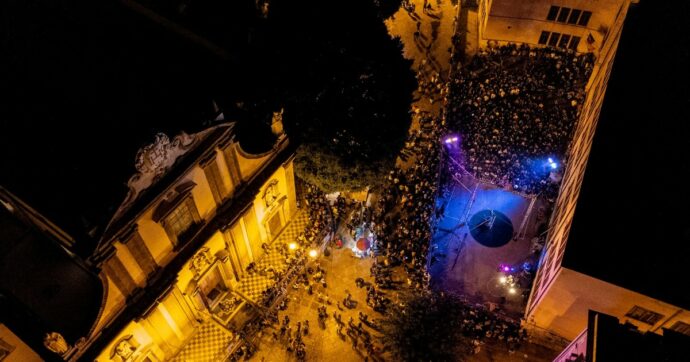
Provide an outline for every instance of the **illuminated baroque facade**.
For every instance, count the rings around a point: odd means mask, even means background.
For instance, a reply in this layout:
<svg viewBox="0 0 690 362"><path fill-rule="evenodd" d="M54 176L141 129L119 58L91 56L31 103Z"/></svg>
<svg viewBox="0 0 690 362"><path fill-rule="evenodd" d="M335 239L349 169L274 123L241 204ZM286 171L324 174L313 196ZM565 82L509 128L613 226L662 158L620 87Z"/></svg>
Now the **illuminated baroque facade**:
<svg viewBox="0 0 690 362"><path fill-rule="evenodd" d="M575 341L587 326L588 310L595 310L612 315L635 325L642 331L661 333L662 328L675 329L690 333L690 312L686 309L613 284L562 265L579 195L607 85L627 12L635 0L576 0L519 2L506 0L486 0L478 2L479 47L510 43L525 43L531 46L550 46L571 49L578 52L586 52L595 54L595 64L586 88L586 95L568 152L564 175L549 223L547 239L525 312L526 326L539 331L547 331Z"/></svg>
<svg viewBox="0 0 690 362"><path fill-rule="evenodd" d="M129 192L102 233L97 247L89 259L83 263L100 290L93 293L98 306L91 315L84 309L84 329L66 334L61 330L45 334L42 343L24 343L4 325L0 325L0 349L10 350L6 355L25 361L51 359L127 362L170 360L211 316L226 295L242 295L235 288L245 275L248 266L264 254L263 243L270 244L291 220L297 211L292 159L294 151L283 132L280 117L277 113L272 129L278 140L265 153L253 154L244 151L236 137L234 123L223 123L194 134L180 134L171 139L163 134L156 135L155 142L141 149L136 156L136 174L128 180ZM70 244L69 236L57 233L57 243ZM236 301L242 305L254 302L246 298ZM55 318L70 322L64 315Z"/></svg>
<svg viewBox="0 0 690 362"><path fill-rule="evenodd" d="M296 200L292 160L286 136L281 135L271 151L256 155L244 152L234 137L233 124L223 124L193 135L182 134L169 141L164 135L158 135L155 143L141 150L137 156L137 174L129 180L129 195L109 224L93 257L93 262L101 270L100 276L107 287L100 315L94 327L92 351L99 350L98 361L161 361L170 358L191 335L197 325L207 318L220 301L222 296L236 286L251 263L263 254L262 244L271 242L296 213ZM101 330L107 330L116 326L109 338L97 337Z"/></svg>

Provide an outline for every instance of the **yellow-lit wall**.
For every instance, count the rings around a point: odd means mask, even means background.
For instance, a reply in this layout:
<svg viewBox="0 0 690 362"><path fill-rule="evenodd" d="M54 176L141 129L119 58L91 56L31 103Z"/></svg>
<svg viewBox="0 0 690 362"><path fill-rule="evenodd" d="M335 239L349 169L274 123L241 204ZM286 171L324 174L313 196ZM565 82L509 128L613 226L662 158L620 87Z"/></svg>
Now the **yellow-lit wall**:
<svg viewBox="0 0 690 362"><path fill-rule="evenodd" d="M104 291L106 298L101 308L102 312L93 331L100 331L108 321L112 319L118 311L120 311L125 302L125 296L117 288L111 279L102 271L100 275L101 280L105 280L107 284L104 289Z"/></svg>
<svg viewBox="0 0 690 362"><path fill-rule="evenodd" d="M218 231L206 242L202 248L205 247L209 248L211 255L214 255L219 251L225 248L225 240L221 232ZM183 269L178 273L177 285L181 291L185 291L188 285L194 276L194 274L189 266L188 262Z"/></svg>
<svg viewBox="0 0 690 362"><path fill-rule="evenodd" d="M212 268L217 268L224 284L230 288L235 286L248 264L260 257L263 252L261 244L270 240L266 228L266 218L280 211L284 226L297 210L292 160L277 168L256 194L253 201L234 219L231 225L223 226L209 238L199 250L207 249L212 262L196 281L189 260L178 273L178 277L172 290L141 318L131 322L102 352L99 361L110 361L111 350L120 339L133 334L137 342L137 356L144 356L149 352L161 360L165 360L177 352L194 330L195 325L206 313L204 304L199 302L198 285ZM241 151L237 143L232 141L221 148L213 148L214 158L205 162L217 162L219 172L225 187L225 194L221 196L223 202L233 195L234 181L241 175L242 182L248 182L264 168L280 148L262 155L249 155ZM157 265L164 268L177 254L169 237L160 222L154 222L152 216L160 201L154 201L134 221L141 238ZM205 171L200 165L196 165L167 189L192 180L195 185L190 192L203 223L214 217L218 206ZM124 308L126 298L106 272L102 272L102 277L108 284L101 315L93 334L94 336ZM130 250L131 244L124 244L117 240L111 240L116 251L112 257L117 257L138 287L145 288L148 283L143 269ZM266 188L272 181L277 181L278 196L274 205L267 210L263 196ZM222 251L228 254L228 258L218 259L215 254Z"/></svg>
<svg viewBox="0 0 690 362"><path fill-rule="evenodd" d="M265 153L260 155L254 155L247 153L241 149L239 143L235 143L234 148L235 156L239 164L240 172L243 181L246 181L251 178L267 159L271 156L272 152Z"/></svg>
<svg viewBox="0 0 690 362"><path fill-rule="evenodd" d="M165 265L169 261L173 247L173 244L162 225L152 220L153 209L149 209L138 219L137 223L139 232L144 242L158 265Z"/></svg>
<svg viewBox="0 0 690 362"><path fill-rule="evenodd" d="M609 37L596 58L592 73L586 87L586 98L579 115L575 128L573 139L569 147L564 173L559 192L549 224L549 230L540 266L536 274L526 312L527 316L531 315L535 307L547 291L561 265L573 217L576 210L577 202L599 116L621 33L628 8L626 6L617 16L609 33Z"/></svg>
<svg viewBox="0 0 690 362"><path fill-rule="evenodd" d="M42 360L36 352L35 352L18 337L6 326L0 322L0 339L14 348L10 354L1 361L6 362L38 362Z"/></svg>
<svg viewBox="0 0 690 362"><path fill-rule="evenodd" d="M213 215L217 206L212 194L207 178L203 170L196 165L185 178L179 182L184 183L187 179L192 181L197 184L192 190L193 199L201 218L208 221Z"/></svg>
<svg viewBox="0 0 690 362"><path fill-rule="evenodd" d="M628 321L636 326L643 332L650 331L658 333L662 332L661 327L670 328L675 322L680 321L690 324L690 312L669 304L566 268L561 268L554 282L546 295L537 306L527 325L531 325L548 330L570 340L574 339L587 327L588 313L590 309L617 317L622 323ZM643 323L625 316L635 305L663 315L660 321L653 325Z"/></svg>
<svg viewBox="0 0 690 362"><path fill-rule="evenodd" d="M143 271L139 265L136 260L127 247L119 242L115 242L114 245L116 249L116 254L127 270L130 275L133 279L137 286L142 287L146 284L146 277Z"/></svg>
<svg viewBox="0 0 690 362"><path fill-rule="evenodd" d="M499 43L511 42L537 45L541 31L555 32L577 36L581 38L578 48L578 52L598 52L613 28L615 20L620 11L625 11L630 0L562 0L558 1L542 0L519 1L505 0L494 0L479 6L481 11L482 7L488 8L488 18L485 22L481 21L480 38L481 45L486 45L488 41L495 41ZM587 26L571 25L547 20L548 11L552 5L593 12ZM592 46L588 46L586 39L591 34L595 41Z"/></svg>
<svg viewBox="0 0 690 362"><path fill-rule="evenodd" d="M222 178L223 184L225 188L226 192L225 196L232 195L234 191L235 185L232 180L230 173L229 166L229 162L232 160L227 160L224 155L222 151L216 149L216 158L215 162L217 162Z"/></svg>
<svg viewBox="0 0 690 362"><path fill-rule="evenodd" d="M150 354L161 361L169 359L177 353L187 339L192 336L198 317L181 291L175 287L140 319L129 323L101 352L96 361L100 362L109 361L120 362L119 357L111 358L114 348L124 338L132 337L130 344L137 349L133 356L133 361Z"/></svg>

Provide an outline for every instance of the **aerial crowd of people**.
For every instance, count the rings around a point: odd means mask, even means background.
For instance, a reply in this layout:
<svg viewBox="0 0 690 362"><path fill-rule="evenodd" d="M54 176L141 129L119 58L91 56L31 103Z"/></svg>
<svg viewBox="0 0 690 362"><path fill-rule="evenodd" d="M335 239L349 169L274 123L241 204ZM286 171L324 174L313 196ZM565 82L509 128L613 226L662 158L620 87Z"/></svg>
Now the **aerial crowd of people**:
<svg viewBox="0 0 690 362"><path fill-rule="evenodd" d="M459 132L463 151L463 163L468 171L478 178L526 194L537 194L544 191L553 193L558 187L551 187L550 174L554 171L558 172L558 163L563 161L585 94L585 85L593 66L592 54L578 55L571 51L553 48L532 48L525 45L506 45L487 48L472 58L469 63L454 71L449 83L448 110L449 128Z"/></svg>
<svg viewBox="0 0 690 362"><path fill-rule="evenodd" d="M389 173L386 186L381 193L378 204L373 214L374 230L378 238L377 246L382 259L372 267L372 273L380 284L385 286L390 283L390 273L385 272L387 268L402 265L407 272L407 284L419 287L427 285L429 276L426 270L426 257L432 234L432 219L434 212L438 175L440 124L436 118L421 112L418 116L421 131L412 133L406 145L407 153L415 156L408 167L398 167Z"/></svg>
<svg viewBox="0 0 690 362"><path fill-rule="evenodd" d="M443 141L452 129L459 137L462 158L445 166L460 165L477 178L527 194L552 193L558 185L548 179L554 170L551 164L539 164L549 157L562 161L584 99L584 84L592 68L592 57L555 49L508 45L485 49L452 75L447 89L439 73L433 70L433 61L419 67L418 77L421 81L417 94L430 104L440 100L446 100L446 119L415 105L411 110L415 125L408 136L396 167L388 175L381 190L377 190L378 201L368 208L351 210L356 203L339 196L331 201L316 187L305 183L302 192L310 224L296 240L302 249L317 247L329 231L335 233L341 223L352 235L357 227L373 231L377 238L370 255L374 258L370 273L373 283L357 278L354 282L357 287L366 289L366 304L355 301L349 291L343 300L331 300L327 293L326 272L317 262L315 268L302 252L295 253L291 262L294 271L283 274L289 282L279 282L264 294L264 306L271 308L291 289L304 289L309 295L318 294L317 317L321 328L326 329L326 320L335 319L337 336L352 342L352 347L366 359L378 360L388 346L378 344L375 337L381 326L360 309L368 307L385 318L391 304L399 303L395 290L429 290L428 251L439 214L435 201L440 187L451 180L439 174ZM504 342L511 353L525 341L526 335L518 323L489 310L483 305L466 302L462 311L462 334L471 339L476 354L485 340ZM276 313L263 320L265 325L274 327L273 337L300 361L307 355L303 338L309 333L308 319L292 325L287 315L280 319ZM358 311L359 321L343 321L342 311ZM286 309L284 301L278 304L280 310ZM292 255L282 246L285 257Z"/></svg>

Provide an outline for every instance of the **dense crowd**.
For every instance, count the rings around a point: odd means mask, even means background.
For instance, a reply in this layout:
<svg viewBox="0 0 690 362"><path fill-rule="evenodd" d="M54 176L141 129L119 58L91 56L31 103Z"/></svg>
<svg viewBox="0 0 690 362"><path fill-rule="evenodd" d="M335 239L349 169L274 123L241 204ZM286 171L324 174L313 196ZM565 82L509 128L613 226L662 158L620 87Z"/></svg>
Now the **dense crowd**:
<svg viewBox="0 0 690 362"><path fill-rule="evenodd" d="M403 265L408 275L407 284L416 287L426 286L428 279L426 269L426 257L429 244L431 240L438 172L439 139L441 135L441 126L439 121L421 112L417 115L420 126L419 130L411 134L406 143L404 154L414 156L409 167L398 167L389 174L386 187L381 194L374 216L374 229L378 239L378 249L383 258L381 263L375 263L371 270L378 284L384 287L389 287L391 282L390 273L386 271L390 266Z"/></svg>
<svg viewBox="0 0 690 362"><path fill-rule="evenodd" d="M462 333L467 337L472 339L475 354L479 351L479 346L483 341L488 340L496 341L505 343L508 350L512 352L518 349L522 343L526 342L527 336L526 331L520 327L519 322L506 319L490 311L483 306L467 303L461 313L463 319L461 325Z"/></svg>
<svg viewBox="0 0 690 362"><path fill-rule="evenodd" d="M593 65L593 59L590 54L578 55L571 51L551 48L531 48L527 46L506 45L483 50L461 69L455 72L449 85L448 108L449 127L460 132L466 170L483 180L528 194L536 194L549 188L550 165L546 160L551 157L562 162L585 95L584 88Z"/></svg>
<svg viewBox="0 0 690 362"><path fill-rule="evenodd" d="M305 182L303 187L304 191L304 202L306 205L309 222L304 232L298 237L298 241L304 246L316 246L322 239L324 231L329 231L335 227L334 216L332 212L331 206L324 193L315 186Z"/></svg>

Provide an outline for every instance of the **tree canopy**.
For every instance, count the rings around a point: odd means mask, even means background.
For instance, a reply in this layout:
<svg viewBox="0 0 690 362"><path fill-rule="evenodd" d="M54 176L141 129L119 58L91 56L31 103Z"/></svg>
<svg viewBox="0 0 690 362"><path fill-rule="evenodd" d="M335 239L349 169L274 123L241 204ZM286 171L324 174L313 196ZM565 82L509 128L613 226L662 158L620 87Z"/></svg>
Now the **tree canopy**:
<svg viewBox="0 0 690 362"><path fill-rule="evenodd" d="M471 342L467 337L463 336L461 326L463 318L462 314L463 306L462 301L455 295L436 292L424 292L408 297L405 301L405 306L393 309L390 316L383 324L383 339L385 343L393 348L393 352L397 358L406 361L462 361L471 353Z"/></svg>
<svg viewBox="0 0 690 362"><path fill-rule="evenodd" d="M250 51L240 60L242 71L237 80L241 83L227 99L242 100L243 105L259 116L284 108L285 129L291 139L302 144L298 151L297 174L328 192L338 190L360 190L368 186L376 188L377 184L394 165L395 158L404 141L410 124L409 107L416 82L408 61L402 57L402 46L400 42L389 37L381 16L384 10L372 1L357 0L341 4L336 10L329 2L311 1L271 1L267 17L258 21L248 34Z"/></svg>
<svg viewBox="0 0 690 362"><path fill-rule="evenodd" d="M297 1L281 0L237 0L178 1L136 0L141 4L175 23L172 27L159 27L159 18L151 16L155 31L171 30L169 34L197 48L185 56L191 58L215 57L217 61L209 61L193 69L205 75L194 93L211 94L228 119L249 125L238 130L269 130L271 114L283 108L285 130L291 140L302 145L298 150L298 161L312 159L310 163L297 167L298 175L313 182L325 191L344 190L360 190L368 186L375 188L393 166L410 126L409 107L416 82L410 61L403 59L401 42L389 36L383 20L397 9L400 0L356 0L338 3L312 0ZM165 61L151 66L165 66Z"/></svg>

